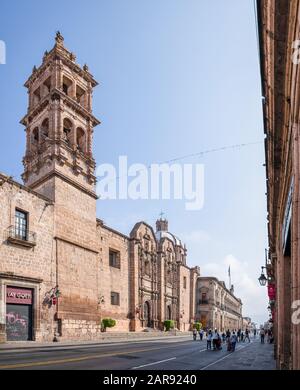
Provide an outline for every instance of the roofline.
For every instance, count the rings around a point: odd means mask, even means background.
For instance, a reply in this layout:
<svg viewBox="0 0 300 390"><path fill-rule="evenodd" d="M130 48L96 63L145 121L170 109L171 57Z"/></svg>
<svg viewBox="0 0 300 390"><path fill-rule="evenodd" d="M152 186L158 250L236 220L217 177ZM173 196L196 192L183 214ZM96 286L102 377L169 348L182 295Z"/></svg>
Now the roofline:
<svg viewBox="0 0 300 390"><path fill-rule="evenodd" d="M197 278L200 279L205 280L203 279L210 280L214 280L224 289L234 298L242 304L242 303L241 299L237 297L233 294L232 294L230 290L228 290L228 288L221 283L223 281L221 281L215 277L205 276L206 277L200 276Z"/></svg>
<svg viewBox="0 0 300 390"><path fill-rule="evenodd" d="M111 232L120 236L124 238L129 241L130 239L130 237L110 227L106 225L105 225L104 221L98 218L96 218L96 223L97 221L98 226L100 226L105 229L111 231Z"/></svg>
<svg viewBox="0 0 300 390"><path fill-rule="evenodd" d="M49 198L41 194L22 184L14 180L13 178L2 173L0 173L0 180L1 178L4 182L1 184L7 183L11 184L33 195L38 197L47 202L50 204L54 204L54 202Z"/></svg>

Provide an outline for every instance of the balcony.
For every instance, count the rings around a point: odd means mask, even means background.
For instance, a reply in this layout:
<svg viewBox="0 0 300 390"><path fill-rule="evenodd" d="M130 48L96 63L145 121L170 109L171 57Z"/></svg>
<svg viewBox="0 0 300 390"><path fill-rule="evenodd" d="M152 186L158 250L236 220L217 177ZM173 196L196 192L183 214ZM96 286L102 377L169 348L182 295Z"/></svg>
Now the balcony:
<svg viewBox="0 0 300 390"><path fill-rule="evenodd" d="M14 226L10 226L7 230L7 242L11 244L18 245L30 248L36 246L36 233L31 232L26 230L19 229Z"/></svg>

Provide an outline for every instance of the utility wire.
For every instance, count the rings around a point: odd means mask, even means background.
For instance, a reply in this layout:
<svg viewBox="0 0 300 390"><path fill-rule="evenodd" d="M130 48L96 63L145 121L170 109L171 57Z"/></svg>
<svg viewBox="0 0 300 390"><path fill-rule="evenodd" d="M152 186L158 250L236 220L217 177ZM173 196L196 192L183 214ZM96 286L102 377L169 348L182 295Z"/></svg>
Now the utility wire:
<svg viewBox="0 0 300 390"><path fill-rule="evenodd" d="M231 149L240 149L240 148L252 145L261 144L264 142L262 141L256 141L258 142L253 142L238 144L230 145L212 149L210 149L195 153L186 155L162 162L161 164L165 163L169 163L195 157L200 157L207 154L223 151Z"/></svg>
<svg viewBox="0 0 300 390"><path fill-rule="evenodd" d="M210 149L195 153L181 156L168 160L166 160L155 164L166 164L184 160L189 158L200 157L209 154L228 150L239 149L250 146L255 145L261 144L264 142L262 141L255 141L257 142L253 142L237 144L230 145L217 148ZM142 171L151 169L151 168L153 164L148 164L150 165L146 166L139 170L137 170L137 173ZM117 181L123 177L127 177L127 175L123 175L125 176L118 176L114 179L111 180L107 182L107 184L112 182L113 181Z"/></svg>

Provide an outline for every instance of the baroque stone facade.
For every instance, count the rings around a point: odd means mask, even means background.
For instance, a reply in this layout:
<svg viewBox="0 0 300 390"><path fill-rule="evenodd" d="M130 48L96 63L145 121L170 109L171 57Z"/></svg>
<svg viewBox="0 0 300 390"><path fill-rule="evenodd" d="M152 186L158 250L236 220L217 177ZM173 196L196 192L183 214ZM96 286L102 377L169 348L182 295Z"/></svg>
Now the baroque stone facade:
<svg viewBox="0 0 300 390"><path fill-rule="evenodd" d="M199 275L199 267L189 268L186 263L186 249L179 239L168 231L168 222L163 219L157 221L156 231L145 222L136 223L129 237L105 225L101 220L96 218L95 167L92 151L94 128L101 123L92 114L92 91L97 84L86 65L82 68L76 64L76 56L66 49L61 34L57 33L55 46L50 52L46 52L40 67L34 67L32 74L25 84L28 90L29 102L27 114L21 121L26 129L26 150L24 158L23 186L4 174L0 174L0 230L2 237L0 245L0 340L26 340L51 341L55 339L95 339L101 333L101 319L110 317L116 320L116 326L111 331L140 331L146 328L162 329L165 319L172 319L179 330L189 330L195 318L197 279Z"/></svg>
<svg viewBox="0 0 300 390"><path fill-rule="evenodd" d="M202 324L204 329L217 329L222 332L228 329L231 331L237 329L243 329L242 304L241 300L234 295L233 285L230 291L227 289L224 282L214 277L199 277L197 281L197 308L196 317Z"/></svg>

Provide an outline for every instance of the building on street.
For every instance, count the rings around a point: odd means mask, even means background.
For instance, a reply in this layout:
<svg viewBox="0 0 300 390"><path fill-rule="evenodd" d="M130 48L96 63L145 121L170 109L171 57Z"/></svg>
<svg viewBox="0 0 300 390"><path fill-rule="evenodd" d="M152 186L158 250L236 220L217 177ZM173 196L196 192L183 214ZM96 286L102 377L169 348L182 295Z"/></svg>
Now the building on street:
<svg viewBox="0 0 300 390"><path fill-rule="evenodd" d="M275 355L278 369L300 369L300 331L299 324L292 320L293 310L298 307L293 307L294 303L300 299L300 240L299 219L300 215L299 186L300 165L299 161L300 139L299 116L300 110L299 101L300 85L299 58L300 18L300 4L299 0L288 1L284 0L262 0L257 2L262 83L266 162L267 185L268 231L269 248L265 266L267 275L267 285L269 300L270 319L275 336Z"/></svg>
<svg viewBox="0 0 300 390"><path fill-rule="evenodd" d="M225 282L221 281L214 277L202 277L200 276L197 281L197 317L205 329L217 329L220 331L238 329L242 327L242 301L234 295L234 290L233 285L229 291L226 287Z"/></svg>
<svg viewBox="0 0 300 390"><path fill-rule="evenodd" d="M195 318L197 278L200 274L199 267L189 268L186 262L186 248L179 238L169 232L167 220L160 218L156 224L156 229L144 222L137 222L128 237L106 225L96 217L95 162L92 151L94 129L101 123L92 113L92 93L97 83L86 65L80 67L76 62L76 56L65 47L62 35L58 31L55 45L50 52L45 52L41 66L35 68L25 84L29 99L27 112L21 122L26 129L26 147L24 159L23 185L4 174L0 174L0 230L2 238L0 245L0 341L12 340L31 340L44 341L78 339L95 339L101 332L101 319L109 317L116 320L114 331L141 331L147 328L163 329L165 320L173 320L178 330L189 331Z"/></svg>

